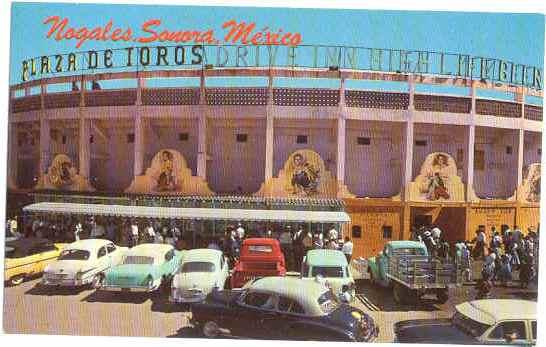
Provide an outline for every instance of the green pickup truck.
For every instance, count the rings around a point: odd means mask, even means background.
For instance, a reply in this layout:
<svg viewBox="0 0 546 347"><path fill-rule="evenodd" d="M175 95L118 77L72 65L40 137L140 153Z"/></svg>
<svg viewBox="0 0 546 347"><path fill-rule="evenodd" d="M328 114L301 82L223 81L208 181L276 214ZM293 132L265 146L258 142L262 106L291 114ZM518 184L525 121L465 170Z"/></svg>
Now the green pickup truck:
<svg viewBox="0 0 546 347"><path fill-rule="evenodd" d="M392 287L395 301L402 304L410 304L417 303L424 294L434 293L440 303L445 303L448 299L448 288L453 285L460 285L462 281L461 271L456 263L443 261L429 256L426 246L420 242L412 241L389 241L378 255L368 259L368 272L371 282L386 287Z"/></svg>

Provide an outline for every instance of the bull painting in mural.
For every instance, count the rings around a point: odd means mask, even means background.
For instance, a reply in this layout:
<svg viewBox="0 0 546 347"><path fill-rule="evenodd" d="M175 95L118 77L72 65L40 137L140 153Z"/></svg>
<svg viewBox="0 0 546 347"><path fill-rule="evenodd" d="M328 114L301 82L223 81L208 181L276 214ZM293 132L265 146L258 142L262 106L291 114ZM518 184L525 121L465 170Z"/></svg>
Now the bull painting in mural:
<svg viewBox="0 0 546 347"><path fill-rule="evenodd" d="M439 201L444 200L452 201L461 199L464 200L464 186L461 191L461 184L460 179L457 175L457 168L454 160L449 154L441 152L428 154L422 166L420 174L416 177L415 181L418 197L416 196L412 199L417 200ZM452 191L454 188L456 192Z"/></svg>
<svg viewBox="0 0 546 347"><path fill-rule="evenodd" d="M320 182L320 168L316 167L308 161L304 154L297 152L292 157L292 167L291 184L293 189L293 193L297 195L313 195L317 193L318 186Z"/></svg>

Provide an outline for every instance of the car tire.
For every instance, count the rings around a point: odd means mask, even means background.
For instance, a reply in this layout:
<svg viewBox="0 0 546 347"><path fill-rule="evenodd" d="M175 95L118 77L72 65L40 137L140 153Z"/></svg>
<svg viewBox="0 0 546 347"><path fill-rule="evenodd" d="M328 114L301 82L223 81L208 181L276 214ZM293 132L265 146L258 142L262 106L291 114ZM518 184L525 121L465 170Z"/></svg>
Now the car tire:
<svg viewBox="0 0 546 347"><path fill-rule="evenodd" d="M214 338L218 336L220 332L220 326L214 321L206 321L202 326L202 331L204 336L208 338Z"/></svg>
<svg viewBox="0 0 546 347"><path fill-rule="evenodd" d="M17 286L21 284L25 281L26 276L24 274L20 274L12 277L9 279L8 284L11 286Z"/></svg>

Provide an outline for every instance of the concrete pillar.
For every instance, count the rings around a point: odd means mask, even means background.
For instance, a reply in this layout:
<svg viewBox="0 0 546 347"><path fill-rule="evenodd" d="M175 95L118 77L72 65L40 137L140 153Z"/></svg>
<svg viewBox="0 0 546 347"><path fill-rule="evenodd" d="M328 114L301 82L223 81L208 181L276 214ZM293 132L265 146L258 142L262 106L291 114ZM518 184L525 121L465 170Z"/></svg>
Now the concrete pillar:
<svg viewBox="0 0 546 347"><path fill-rule="evenodd" d="M206 99L205 81L205 77L204 72L201 76L200 85L200 113L198 116L198 144L197 167L197 176L206 179L207 153L207 111L208 107Z"/></svg>
<svg viewBox="0 0 546 347"><path fill-rule="evenodd" d="M411 74L408 78L409 96L409 102L408 109L406 113L407 118L405 124L405 140L404 159L405 163L404 167L403 192L409 184L412 180L413 170L413 156L414 134L414 124L413 120L414 102L414 84L413 77Z"/></svg>
<svg viewBox="0 0 546 347"><path fill-rule="evenodd" d="M48 167L50 163L50 124L49 120L42 116L40 122L40 142L39 140L40 149L39 176L44 175L47 171Z"/></svg>
<svg viewBox="0 0 546 347"><path fill-rule="evenodd" d="M475 125L476 103L476 88L474 82L473 82L470 89L471 99L471 105L469 123L467 130L467 137L466 174L466 196L467 202L472 195L473 189L474 167L475 140Z"/></svg>
<svg viewBox="0 0 546 347"><path fill-rule="evenodd" d="M135 114L134 125L134 176L138 176L143 174L144 168L144 136L143 132L144 128L144 121L138 105L137 110Z"/></svg>
<svg viewBox="0 0 546 347"><path fill-rule="evenodd" d="M90 136L90 120L81 117L79 120L79 175L88 180L90 176L90 144L89 140Z"/></svg>
<svg viewBox="0 0 546 347"><path fill-rule="evenodd" d="M345 163L346 141L346 119L345 96L345 81L342 77L340 88L340 94L339 109L337 121L337 178L338 184L344 184L345 170Z"/></svg>
<svg viewBox="0 0 546 347"><path fill-rule="evenodd" d="M8 121L8 154L7 163L8 169L7 184L9 189L17 189L17 177L18 155L18 144L17 140L18 136L17 131L17 125L11 121Z"/></svg>
<svg viewBox="0 0 546 347"><path fill-rule="evenodd" d="M525 111L525 88L521 88L521 93L515 93L515 100L521 104L520 112L521 110L520 120L520 124L518 132L518 148L517 179L517 183L516 187L521 186L523 179L524 148L525 120L524 115Z"/></svg>
<svg viewBox="0 0 546 347"><path fill-rule="evenodd" d="M268 92L268 96L266 108L266 139L265 162L265 166L264 183L273 177L274 146L274 121L273 88L273 80L272 76L269 77Z"/></svg>
<svg viewBox="0 0 546 347"><path fill-rule="evenodd" d="M144 175L144 153L145 149L144 136L144 122L142 114L141 105L142 105L141 98L141 90L145 83L143 79L139 77L137 80L137 96L135 104L134 132L134 176Z"/></svg>

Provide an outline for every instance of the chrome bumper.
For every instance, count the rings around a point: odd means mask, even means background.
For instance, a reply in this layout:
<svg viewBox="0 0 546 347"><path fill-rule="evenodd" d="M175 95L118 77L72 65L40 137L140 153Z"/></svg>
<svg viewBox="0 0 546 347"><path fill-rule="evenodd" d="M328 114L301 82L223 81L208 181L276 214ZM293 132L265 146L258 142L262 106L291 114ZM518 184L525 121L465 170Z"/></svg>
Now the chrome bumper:
<svg viewBox="0 0 546 347"><path fill-rule="evenodd" d="M158 288L156 286L152 287L146 287L142 286L134 287L124 287L112 285L104 285L99 288L99 290L105 291L118 292L138 292L142 293L144 292L149 293L154 291Z"/></svg>

